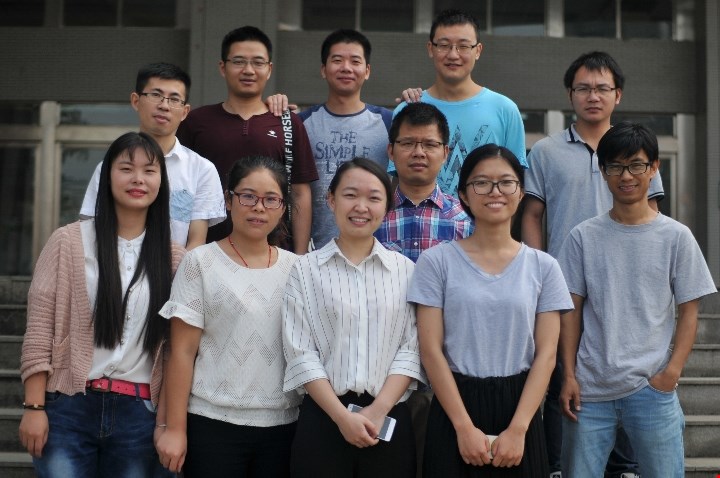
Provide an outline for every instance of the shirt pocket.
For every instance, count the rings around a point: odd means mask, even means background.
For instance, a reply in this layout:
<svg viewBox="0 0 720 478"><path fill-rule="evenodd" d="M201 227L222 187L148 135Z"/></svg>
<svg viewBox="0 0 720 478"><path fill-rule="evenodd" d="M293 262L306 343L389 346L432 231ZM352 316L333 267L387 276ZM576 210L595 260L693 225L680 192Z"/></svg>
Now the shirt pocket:
<svg viewBox="0 0 720 478"><path fill-rule="evenodd" d="M51 361L51 364L54 369L67 369L70 365L70 336L68 335L59 343L55 340L53 341Z"/></svg>
<svg viewBox="0 0 720 478"><path fill-rule="evenodd" d="M171 219L187 223L191 223L194 202L194 198L187 190L184 189L180 190L172 190L170 196L170 213Z"/></svg>

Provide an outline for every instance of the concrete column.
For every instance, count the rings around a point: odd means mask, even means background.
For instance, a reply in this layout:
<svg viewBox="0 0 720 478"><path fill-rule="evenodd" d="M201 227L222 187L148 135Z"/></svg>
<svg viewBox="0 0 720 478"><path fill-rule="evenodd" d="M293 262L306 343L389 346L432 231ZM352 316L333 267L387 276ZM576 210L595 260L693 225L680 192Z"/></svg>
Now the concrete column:
<svg viewBox="0 0 720 478"><path fill-rule="evenodd" d="M707 120L705 133L707 158L706 169L706 233L705 243L707 260L716 282L720 282L720 134L720 93L718 87L718 78L720 78L720 8L717 2L713 0L707 0L704 5L706 26L706 77L705 81L706 95Z"/></svg>
<svg viewBox="0 0 720 478"><path fill-rule="evenodd" d="M33 257L37 258L42 248L56 227L59 213L59 197L60 171L59 148L56 144L56 133L60 117L60 104L52 101L41 102L40 112L41 143L35 161L34 183L35 181L33 220L33 245L32 249Z"/></svg>

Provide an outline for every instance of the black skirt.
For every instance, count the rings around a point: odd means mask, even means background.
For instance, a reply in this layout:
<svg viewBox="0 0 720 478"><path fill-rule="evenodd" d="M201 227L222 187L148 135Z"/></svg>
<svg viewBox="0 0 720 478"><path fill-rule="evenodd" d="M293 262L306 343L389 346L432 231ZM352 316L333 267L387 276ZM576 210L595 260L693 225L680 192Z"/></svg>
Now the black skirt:
<svg viewBox="0 0 720 478"><path fill-rule="evenodd" d="M477 466L465 464L459 452L455 429L435 396L430 406L423 462L423 478L439 478L454 477L463 478L548 478L549 470L541 415L539 408L531 421L526 435L524 454L519 466L508 468L496 468L491 465ZM527 371L517 375L506 377L474 378L455 373L453 374L466 409L475 426L485 434L498 435L508 427L517 408L527 376Z"/></svg>

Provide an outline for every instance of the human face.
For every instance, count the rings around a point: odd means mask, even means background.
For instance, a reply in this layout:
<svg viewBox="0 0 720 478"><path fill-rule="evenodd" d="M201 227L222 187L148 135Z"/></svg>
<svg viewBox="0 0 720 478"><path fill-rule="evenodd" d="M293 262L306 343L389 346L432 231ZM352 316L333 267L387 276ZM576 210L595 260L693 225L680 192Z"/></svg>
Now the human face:
<svg viewBox="0 0 720 478"><path fill-rule="evenodd" d="M278 224L284 214L285 206L275 209L270 209L265 207L261 199L253 206L242 205L235 194L226 196L226 206L232 219L233 227L233 234L252 240L265 240ZM247 193L263 197L283 197L280 187L272 174L266 169L259 169L252 172L239 181L232 190L236 193Z"/></svg>
<svg viewBox="0 0 720 478"><path fill-rule="evenodd" d="M474 45L479 42L472 24L459 24L461 25L441 26L437 27L433 41L427 44L428 55L433 61L438 78L450 84L456 84L466 80L470 77L476 61L479 59L482 49L482 44L478 44L467 54L460 55L455 47L445 53L440 51L431 44L447 43L455 45L465 44Z"/></svg>
<svg viewBox="0 0 720 478"><path fill-rule="evenodd" d="M140 124L140 130L147 133L157 139L170 136L174 136L180 124L186 117L191 107L187 103L181 108L170 108L167 99L158 104L153 103L147 96L141 96L134 91L131 95L131 105L138 113ZM174 97L184 101L186 97L186 89L183 81L157 78L150 78L147 84L141 93L155 92L167 98Z"/></svg>
<svg viewBox="0 0 720 478"><path fill-rule="evenodd" d="M619 104L622 96L622 90L617 89L606 95L602 95L598 94L597 90L592 90L588 96L582 97L569 89L569 98L577 117L577 121L581 123L591 124L606 123L609 127L611 114L614 112L615 106ZM606 87L615 88L615 84L612 73L608 69L596 70L589 70L583 66L576 72L572 86L574 88L582 86L591 88Z"/></svg>
<svg viewBox="0 0 720 478"><path fill-rule="evenodd" d="M113 160L111 167L111 172L110 176L111 190L115 203L116 210L126 210L130 211L147 210L157 197L160 188L162 176L160 163L149 159L144 149L138 148L134 151L132 159L126 151Z"/></svg>
<svg viewBox="0 0 720 478"><path fill-rule="evenodd" d="M249 63L243 67L235 66L232 62L224 60L235 58L243 58L247 60L255 59L269 62L269 56L266 48L260 41L245 41L232 43L229 48L227 58L221 60L219 64L220 72L225 79L229 94L242 98L261 98L266 84L271 75L272 69L272 62L261 68L255 68Z"/></svg>
<svg viewBox="0 0 720 478"><path fill-rule="evenodd" d="M402 123L398 132L396 143L388 145L388 155L394 162L398 177L400 187L418 187L435 185L439 171L448 156L448 145L442 145L436 150L427 151L419 144L415 144L412 150L408 151L400 147L397 142L406 141L420 142L429 141L441 143L442 138L437 124L423 125L414 125Z"/></svg>
<svg viewBox="0 0 720 478"><path fill-rule="evenodd" d="M659 162L657 161L651 163L646 153L642 149L628 158L614 160L606 164L616 164L626 166L635 163L650 163L650 165L646 172L638 175L633 175L625 168L620 176L607 176L603 168L602 174L615 201L624 204L633 204L641 201L646 200L651 180L658 171Z"/></svg>
<svg viewBox="0 0 720 478"><path fill-rule="evenodd" d="M463 186L459 193L460 198L470 209L475 217L476 224L481 223L495 223L510 222L525 192L519 186L513 194L502 194L497 186L493 187L489 194L476 194L470 182L482 180L496 182L504 180L520 180L506 160L500 157L492 157L480 161L472 171L468 178L467 184Z"/></svg>
<svg viewBox="0 0 720 478"><path fill-rule="evenodd" d="M321 66L321 74L323 78L327 80L330 91L332 93L344 96L350 95L359 94L363 84L370 77L370 66L366 63L362 46L358 43L337 43L331 47L326 63Z"/></svg>
<svg viewBox="0 0 720 478"><path fill-rule="evenodd" d="M387 194L383 183L373 174L361 168L356 167L345 171L336 188L335 193L328 193L328 205L333 212L341 238L355 239L370 238L379 227L386 213L387 201Z"/></svg>

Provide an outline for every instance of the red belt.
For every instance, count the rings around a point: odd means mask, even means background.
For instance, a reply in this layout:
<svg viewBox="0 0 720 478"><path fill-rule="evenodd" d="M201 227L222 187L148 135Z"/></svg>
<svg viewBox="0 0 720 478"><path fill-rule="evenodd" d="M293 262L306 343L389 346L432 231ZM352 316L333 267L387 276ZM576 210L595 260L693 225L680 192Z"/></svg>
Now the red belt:
<svg viewBox="0 0 720 478"><path fill-rule="evenodd" d="M137 384L137 383L121 380L115 380L108 378L102 378L100 379L88 380L85 387L97 392L112 392L125 395L137 396L148 401L151 397L149 384L143 383Z"/></svg>

